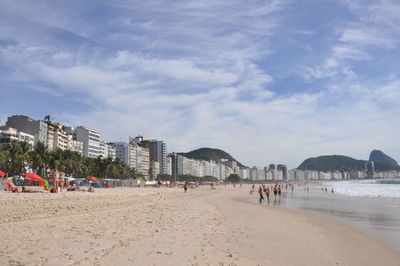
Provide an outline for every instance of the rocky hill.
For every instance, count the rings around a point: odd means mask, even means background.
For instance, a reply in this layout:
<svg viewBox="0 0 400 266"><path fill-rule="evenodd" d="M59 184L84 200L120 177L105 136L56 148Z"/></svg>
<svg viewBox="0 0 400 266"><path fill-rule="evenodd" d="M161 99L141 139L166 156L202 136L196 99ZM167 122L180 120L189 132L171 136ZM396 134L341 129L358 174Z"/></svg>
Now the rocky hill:
<svg viewBox="0 0 400 266"><path fill-rule="evenodd" d="M347 156L339 155L328 155L312 158L308 158L296 169L303 170L333 171L343 171L358 170L362 171L365 167L366 160L358 160ZM377 150L373 150L370 155L370 159L368 160L374 161L375 171L385 171L396 170L400 171L400 167L395 160L388 156L382 152Z"/></svg>
<svg viewBox="0 0 400 266"><path fill-rule="evenodd" d="M387 155L381 151L379 150L374 150L372 151L371 151L369 159L371 161L378 161L386 164L391 165L395 167L397 166L398 168L398 164L397 161Z"/></svg>
<svg viewBox="0 0 400 266"><path fill-rule="evenodd" d="M364 168L365 161L356 159L349 157L341 155L329 155L325 156L321 156L313 158L308 158L296 169L305 170L331 171L340 170L363 170Z"/></svg>

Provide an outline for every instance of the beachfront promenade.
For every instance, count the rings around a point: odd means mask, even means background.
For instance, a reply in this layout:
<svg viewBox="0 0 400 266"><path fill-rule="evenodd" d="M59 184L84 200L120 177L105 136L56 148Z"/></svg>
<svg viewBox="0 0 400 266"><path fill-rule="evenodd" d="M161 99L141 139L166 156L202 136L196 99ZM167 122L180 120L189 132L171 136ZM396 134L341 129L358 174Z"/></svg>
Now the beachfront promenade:
<svg viewBox="0 0 400 266"><path fill-rule="evenodd" d="M400 259L399 254L387 249L381 244L358 232L330 219L305 212L255 204L248 201L249 196L256 199L257 195L249 195L250 185L243 185L243 187L221 186L214 190L207 186L191 189L186 194L180 188L132 188L96 189L95 193L80 192L46 193L0 193L0 223L2 230L0 237L0 265L399 265Z"/></svg>

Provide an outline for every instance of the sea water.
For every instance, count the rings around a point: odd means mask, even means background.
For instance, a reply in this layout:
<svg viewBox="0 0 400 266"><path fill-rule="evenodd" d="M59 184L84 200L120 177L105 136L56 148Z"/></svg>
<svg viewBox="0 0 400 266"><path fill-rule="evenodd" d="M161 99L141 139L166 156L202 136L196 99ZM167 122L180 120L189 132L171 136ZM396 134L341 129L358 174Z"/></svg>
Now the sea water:
<svg viewBox="0 0 400 266"><path fill-rule="evenodd" d="M400 252L400 179L383 179L384 180L327 181L320 184L309 186L308 193L305 186L295 186L294 191L284 189L281 196L275 196L272 194L269 202L265 201L261 205L266 205L304 210L335 219L369 235L389 247ZM258 199L256 195L252 201L257 202ZM326 187L328 192L322 189ZM334 193L330 192L333 188Z"/></svg>
<svg viewBox="0 0 400 266"><path fill-rule="evenodd" d="M377 179L373 180L354 180L344 181L328 182L324 184L329 187L334 189L334 192L344 195L350 196L365 197L375 197L396 198L400 198L400 179Z"/></svg>

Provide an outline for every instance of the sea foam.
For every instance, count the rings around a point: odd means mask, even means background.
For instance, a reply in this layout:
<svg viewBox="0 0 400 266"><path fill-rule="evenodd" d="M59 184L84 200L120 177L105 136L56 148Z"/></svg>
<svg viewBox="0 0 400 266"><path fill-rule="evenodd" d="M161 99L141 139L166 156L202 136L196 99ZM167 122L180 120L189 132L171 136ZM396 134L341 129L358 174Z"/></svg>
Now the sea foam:
<svg viewBox="0 0 400 266"><path fill-rule="evenodd" d="M345 181L329 182L325 184L334 189L335 193L337 193L349 196L368 197L375 197L396 198L400 198L400 179L385 179L381 180L353 180Z"/></svg>

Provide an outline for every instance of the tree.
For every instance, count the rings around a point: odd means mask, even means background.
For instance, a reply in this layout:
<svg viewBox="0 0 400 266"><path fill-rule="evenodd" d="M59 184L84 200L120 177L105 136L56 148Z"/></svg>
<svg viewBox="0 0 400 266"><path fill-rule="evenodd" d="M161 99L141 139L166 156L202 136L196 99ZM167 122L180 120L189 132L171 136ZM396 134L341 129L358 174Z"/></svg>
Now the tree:
<svg viewBox="0 0 400 266"><path fill-rule="evenodd" d="M32 162L32 167L39 175L44 176L46 175L49 162L50 158L49 156L50 156L47 145L42 142L38 142L35 147L33 151L30 152L30 154Z"/></svg>
<svg viewBox="0 0 400 266"><path fill-rule="evenodd" d="M13 140L12 140L5 148L7 152L7 156L6 160L7 168L12 174L12 175L21 174L25 171L27 166L31 163L31 159L30 152L32 148L32 147L29 143L21 141Z"/></svg>
<svg viewBox="0 0 400 266"><path fill-rule="evenodd" d="M240 176L239 176L236 174L230 174L230 176L224 180L227 182L236 183L237 183L241 182L241 180Z"/></svg>

